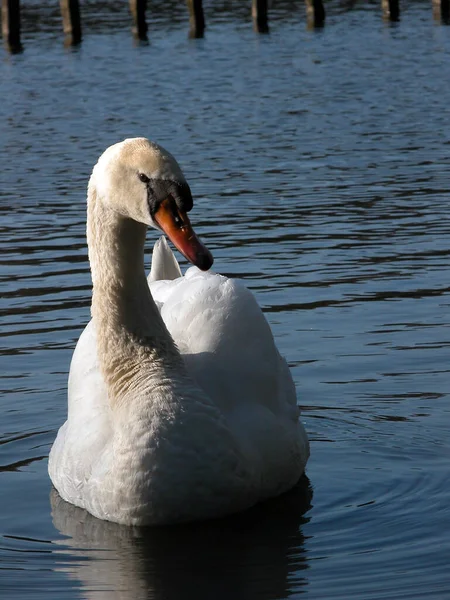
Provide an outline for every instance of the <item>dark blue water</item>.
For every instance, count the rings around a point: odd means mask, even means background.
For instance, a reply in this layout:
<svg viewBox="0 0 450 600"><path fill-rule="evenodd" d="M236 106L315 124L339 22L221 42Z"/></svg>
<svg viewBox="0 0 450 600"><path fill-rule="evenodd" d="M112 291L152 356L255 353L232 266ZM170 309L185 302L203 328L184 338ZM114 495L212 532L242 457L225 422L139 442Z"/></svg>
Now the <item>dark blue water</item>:
<svg viewBox="0 0 450 600"><path fill-rule="evenodd" d="M329 5L326 28L319 32L306 30L303 5L279 0L272 9L271 36L258 37L252 32L247 6L206 3L207 34L204 40L187 40L187 14L182 4L156 3L149 15L150 46L133 45L126 2L87 3L83 9L84 41L78 50L63 49L57 4L24 3L23 55L0 54L1 367L0 440L0 596L10 599L126 599L157 598L282 599L290 597L349 599L450 598L450 511L449 464L450 295L450 29L433 20L428 2L403 4L400 24L384 24L378 4ZM306 482L286 498L225 521L171 529L135 530L101 522L53 496L46 470L49 449L66 413L66 386L69 363L78 335L89 318L90 279L85 236L85 201L87 178L98 156L109 144L137 134L147 136L169 149L181 163L196 198L191 220L214 253L216 270L240 278L254 291L271 324L280 349L291 365L312 447Z"/></svg>

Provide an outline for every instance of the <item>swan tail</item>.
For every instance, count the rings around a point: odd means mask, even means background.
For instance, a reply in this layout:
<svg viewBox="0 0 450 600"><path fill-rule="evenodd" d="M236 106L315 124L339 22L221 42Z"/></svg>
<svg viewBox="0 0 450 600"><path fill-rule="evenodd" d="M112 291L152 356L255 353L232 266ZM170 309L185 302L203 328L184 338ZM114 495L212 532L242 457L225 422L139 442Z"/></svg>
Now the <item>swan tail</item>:
<svg viewBox="0 0 450 600"><path fill-rule="evenodd" d="M173 280L182 276L182 274L178 263L164 236L161 236L156 242L153 249L152 257L151 270L148 279L149 283L152 282L162 280Z"/></svg>

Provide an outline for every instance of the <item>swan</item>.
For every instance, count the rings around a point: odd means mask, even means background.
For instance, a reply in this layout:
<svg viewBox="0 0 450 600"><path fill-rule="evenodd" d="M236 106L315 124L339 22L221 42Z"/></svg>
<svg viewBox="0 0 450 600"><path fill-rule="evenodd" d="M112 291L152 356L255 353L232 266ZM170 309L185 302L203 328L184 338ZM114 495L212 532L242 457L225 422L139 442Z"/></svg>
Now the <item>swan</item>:
<svg viewBox="0 0 450 600"><path fill-rule="evenodd" d="M78 340L71 363L68 384L68 415L51 449L48 468L51 481L62 498L101 519L128 525L157 525L221 517L283 493L295 485L303 473L309 454L308 438L299 418L295 387L286 361L280 356L268 324L253 295L239 282L211 272L213 257L194 232L187 214L193 206L191 191L174 157L160 146L144 138L132 138L109 147L94 166L88 187L87 238L93 285L91 319ZM192 265L183 277L177 262L164 237L155 244L149 281L144 270L144 244L148 226L163 231Z"/></svg>

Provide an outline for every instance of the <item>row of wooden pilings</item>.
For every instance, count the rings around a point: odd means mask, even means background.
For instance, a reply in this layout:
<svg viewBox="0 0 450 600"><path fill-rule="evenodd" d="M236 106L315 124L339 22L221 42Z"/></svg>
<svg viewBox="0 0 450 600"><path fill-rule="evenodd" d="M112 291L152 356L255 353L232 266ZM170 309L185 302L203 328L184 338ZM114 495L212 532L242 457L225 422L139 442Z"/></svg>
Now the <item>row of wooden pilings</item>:
<svg viewBox="0 0 450 600"><path fill-rule="evenodd" d="M4 41L8 50L13 53L21 52L23 48L21 42L20 7L20 0L2 0L2 32ZM82 36L79 0L60 0L60 4L65 38L65 45L77 45L81 42ZM137 40L148 42L147 33L148 29L146 17L147 0L129 0L131 13L133 21L133 34ZM195 38L203 37L205 29L205 21L202 0L187 0L190 26L189 36ZM252 16L254 30L259 33L269 33L268 16L268 0L252 0ZM305 0L308 28L322 28L325 21L325 9L322 0ZM391 21L399 21L400 11L399 0L381 0L384 17ZM434 16L445 23L449 24L449 10L450 0L432 0Z"/></svg>

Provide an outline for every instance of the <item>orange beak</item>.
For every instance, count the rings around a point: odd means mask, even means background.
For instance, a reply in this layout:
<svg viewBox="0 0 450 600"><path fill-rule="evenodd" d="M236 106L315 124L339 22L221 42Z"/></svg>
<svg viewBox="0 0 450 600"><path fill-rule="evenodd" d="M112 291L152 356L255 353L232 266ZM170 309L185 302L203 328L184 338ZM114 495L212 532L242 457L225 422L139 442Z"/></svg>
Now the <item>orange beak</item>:
<svg viewBox="0 0 450 600"><path fill-rule="evenodd" d="M209 251L198 238L193 229L186 212L183 211L178 208L173 198L169 195L160 205L154 216L155 221L160 228L169 238L176 247L185 257L189 261L200 269L206 271L213 265L213 257Z"/></svg>

